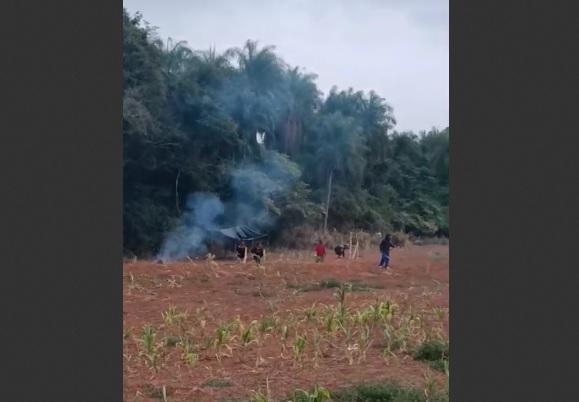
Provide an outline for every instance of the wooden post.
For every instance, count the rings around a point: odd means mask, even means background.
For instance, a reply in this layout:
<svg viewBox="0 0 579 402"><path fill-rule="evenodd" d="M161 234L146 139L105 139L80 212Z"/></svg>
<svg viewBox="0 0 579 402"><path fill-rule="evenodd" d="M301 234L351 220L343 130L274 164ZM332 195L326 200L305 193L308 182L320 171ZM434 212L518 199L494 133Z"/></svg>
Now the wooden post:
<svg viewBox="0 0 579 402"><path fill-rule="evenodd" d="M349 245L348 253L349 255L349 259L352 259L352 251L353 253L352 245L353 247L352 240L352 232L350 232Z"/></svg>
<svg viewBox="0 0 579 402"><path fill-rule="evenodd" d="M326 234L327 232L327 224L328 220L329 208L330 204L332 187L333 173L333 168L330 172L328 182L328 188L326 205L326 209L324 218L324 222L323 233Z"/></svg>

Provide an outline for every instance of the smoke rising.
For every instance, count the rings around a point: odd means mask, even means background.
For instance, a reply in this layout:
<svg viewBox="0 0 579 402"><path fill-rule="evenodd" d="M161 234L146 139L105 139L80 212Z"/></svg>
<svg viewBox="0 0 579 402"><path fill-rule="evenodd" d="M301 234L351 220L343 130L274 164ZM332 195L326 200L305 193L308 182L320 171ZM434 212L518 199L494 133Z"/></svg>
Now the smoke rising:
<svg viewBox="0 0 579 402"><path fill-rule="evenodd" d="M224 200L220 199L217 195L208 193L193 193L188 197L185 211L180 218L176 228L167 235L158 254L157 258L163 261L180 260L189 256L206 254L207 250L207 244L215 230L224 227L249 225L259 230L266 231L273 227L281 212L275 202L285 195L301 174L299 167L285 156L273 151L265 151L262 162L258 163L242 164L230 173L231 198Z"/></svg>
<svg viewBox="0 0 579 402"><path fill-rule="evenodd" d="M211 231L217 228L217 220L225 211L224 205L219 198L212 194L199 192L189 196L186 205L186 210L182 216L178 225L165 239L157 258L163 261L182 259L190 255L197 255L205 253L207 250L205 243Z"/></svg>

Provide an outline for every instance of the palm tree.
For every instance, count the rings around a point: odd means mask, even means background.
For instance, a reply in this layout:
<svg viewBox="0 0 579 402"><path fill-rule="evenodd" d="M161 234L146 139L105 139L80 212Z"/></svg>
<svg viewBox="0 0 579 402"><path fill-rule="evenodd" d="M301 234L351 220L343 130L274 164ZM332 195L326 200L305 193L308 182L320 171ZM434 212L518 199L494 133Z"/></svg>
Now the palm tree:
<svg viewBox="0 0 579 402"><path fill-rule="evenodd" d="M234 49L233 51L237 57L240 71L247 76L254 90L260 91L274 88L283 82L283 73L286 67L285 62L274 53L275 46L266 46L259 49L257 41L247 40L242 49Z"/></svg>
<svg viewBox="0 0 579 402"><path fill-rule="evenodd" d="M282 134L283 143L281 147L284 152L288 154L294 154L302 141L304 123L306 123L312 119L314 113L319 109L321 102L321 94L314 81L318 77L314 74L302 73L298 67L296 67L287 71L288 100L286 116L280 127Z"/></svg>
<svg viewBox="0 0 579 402"><path fill-rule="evenodd" d="M164 71L167 77L184 74L191 67L192 63L196 58L195 54L187 45L187 41L182 41L174 42L173 39L169 38L166 43L163 53L163 57Z"/></svg>

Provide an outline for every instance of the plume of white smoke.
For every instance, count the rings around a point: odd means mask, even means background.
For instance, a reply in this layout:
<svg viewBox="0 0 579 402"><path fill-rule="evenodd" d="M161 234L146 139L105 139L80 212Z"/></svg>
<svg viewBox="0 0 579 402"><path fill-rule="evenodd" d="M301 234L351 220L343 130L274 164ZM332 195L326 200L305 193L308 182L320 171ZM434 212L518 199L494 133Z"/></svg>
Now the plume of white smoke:
<svg viewBox="0 0 579 402"><path fill-rule="evenodd" d="M175 229L167 235L163 243L157 258L162 261L179 260L191 255L198 255L206 252L206 241L211 231L217 228L216 220L224 213L224 206L220 199L213 194L205 193L194 193L188 197L186 205L186 210L180 219L179 223Z"/></svg>
<svg viewBox="0 0 579 402"><path fill-rule="evenodd" d="M234 196L230 207L234 214L234 224L239 225L251 224L265 230L275 224L275 219L280 213L275 204L276 199L284 195L301 174L298 167L286 157L274 151L269 151L265 153L263 163L244 165L232 172L231 183Z"/></svg>
<svg viewBox="0 0 579 402"><path fill-rule="evenodd" d="M165 239L157 258L162 261L179 260L191 255L199 255L207 252L206 245L213 231L219 228L218 219L223 217L229 226L250 225L256 229L266 231L274 225L280 212L275 203L276 199L284 195L301 175L299 167L285 156L273 151L265 151L263 162L251 164L244 164L231 172L231 178L232 198L225 202L213 194L205 193L194 193L188 198L186 210L180 219L178 225Z"/></svg>

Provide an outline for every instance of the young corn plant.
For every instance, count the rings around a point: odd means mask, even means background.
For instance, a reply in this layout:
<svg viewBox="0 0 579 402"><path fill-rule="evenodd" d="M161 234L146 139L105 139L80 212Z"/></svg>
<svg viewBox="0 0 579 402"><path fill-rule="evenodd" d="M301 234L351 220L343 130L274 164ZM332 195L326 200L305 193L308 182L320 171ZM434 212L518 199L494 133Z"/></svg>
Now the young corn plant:
<svg viewBox="0 0 579 402"><path fill-rule="evenodd" d="M189 338L183 338L180 342L182 346L182 351L181 358L187 365L191 366L195 366L197 362L199 357L195 347Z"/></svg>
<svg viewBox="0 0 579 402"><path fill-rule="evenodd" d="M408 320L402 320L399 328L395 333L395 342L399 351L406 353L409 349L409 344L411 339L411 335L412 331Z"/></svg>
<svg viewBox="0 0 579 402"><path fill-rule="evenodd" d="M252 391L252 393L251 402L274 402L274 401L272 397L269 385L269 381L266 377L266 393L264 393L260 391Z"/></svg>
<svg viewBox="0 0 579 402"><path fill-rule="evenodd" d="M255 334L255 326L257 322L258 321L253 321L247 326L248 327L240 326L239 331L240 329L240 334L239 338L241 343L243 347L245 347L253 343L257 343L257 340Z"/></svg>
<svg viewBox="0 0 579 402"><path fill-rule="evenodd" d="M171 327L175 321L177 314L178 316L177 308L174 306L169 306L166 311L162 312L161 314L163 319L165 323L168 327Z"/></svg>
<svg viewBox="0 0 579 402"><path fill-rule="evenodd" d="M430 326L424 332L424 341L427 342L445 341L445 336L444 332L441 327L434 326Z"/></svg>
<svg viewBox="0 0 579 402"><path fill-rule="evenodd" d="M352 284L342 284L334 294L334 297L337 299L338 303L336 310L336 319L338 323L343 324L344 320L345 320L347 315L347 311L345 303L346 295L352 288Z"/></svg>
<svg viewBox="0 0 579 402"><path fill-rule="evenodd" d="M375 321L383 323L392 321L394 314L396 306L389 301L384 302L380 302L370 306L369 311L372 315Z"/></svg>
<svg viewBox="0 0 579 402"><path fill-rule="evenodd" d="M364 309L356 311L353 315L353 319L354 319L356 325L360 325L360 326L373 324L376 320L374 311L373 310L373 306L371 306L367 309Z"/></svg>
<svg viewBox="0 0 579 402"><path fill-rule="evenodd" d="M230 332L229 327L225 325L222 325L216 330L215 337L213 340L213 346L215 350L217 360L221 362L221 357L227 355L223 351L224 347L228 349L230 353L232 350L228 343L230 336Z"/></svg>
<svg viewBox="0 0 579 402"><path fill-rule="evenodd" d="M313 392L308 392L300 389L295 391L291 402L323 402L331 400L331 394L326 388L316 385L314 388Z"/></svg>
<svg viewBox="0 0 579 402"><path fill-rule="evenodd" d="M337 327L337 323L335 317L335 312L332 307L328 307L321 318L324 327L327 333L333 336L335 333Z"/></svg>
<svg viewBox="0 0 579 402"><path fill-rule="evenodd" d="M186 312L181 312L177 313L174 317L174 321L177 325L179 330L182 334L186 332L186 324L189 317L189 313L185 311Z"/></svg>
<svg viewBox="0 0 579 402"><path fill-rule="evenodd" d="M359 340L360 350L360 354L358 362L366 359L367 352L371 346L373 342L371 336L372 330L371 326L367 324L362 327L360 333Z"/></svg>
<svg viewBox="0 0 579 402"><path fill-rule="evenodd" d="M273 402L273 400L267 396L268 395L261 392L259 392L253 391L253 396L252 394L250 402Z"/></svg>
<svg viewBox="0 0 579 402"><path fill-rule="evenodd" d="M385 342L385 346L383 352L384 356L393 355L395 354L393 353L400 350L404 352L407 348L407 338L404 332L389 323L385 323L383 327L383 333Z"/></svg>
<svg viewBox="0 0 579 402"><path fill-rule="evenodd" d="M296 362L301 362L303 353L305 349L306 345L306 339L305 335L298 335L295 339L293 345L293 357Z"/></svg>
<svg viewBox="0 0 579 402"><path fill-rule="evenodd" d="M430 401L436 394L436 382L431 373L427 372L424 377L425 381L425 385L423 391L427 401Z"/></svg>
<svg viewBox="0 0 579 402"><path fill-rule="evenodd" d="M313 303L311 307L305 309L304 313L305 321L308 323L312 322L315 320L317 312L316 305L316 303Z"/></svg>
<svg viewBox="0 0 579 402"><path fill-rule="evenodd" d="M277 319L273 316L264 316L266 317L262 317L260 321L258 326L261 333L266 333L276 328L277 324Z"/></svg>
<svg viewBox="0 0 579 402"><path fill-rule="evenodd" d="M349 343L353 337L355 331L354 331L352 326L349 321L345 321L342 323L337 320L336 320L338 328L340 329L344 337L344 339L345 343Z"/></svg>
<svg viewBox="0 0 579 402"><path fill-rule="evenodd" d="M287 345L287 341L289 333L289 326L288 324L284 324L280 326L280 334L282 353L282 357L285 354Z"/></svg>
<svg viewBox="0 0 579 402"><path fill-rule="evenodd" d="M319 332L317 328L314 328L313 332L312 341L314 349L314 366L316 369L319 365L319 359L322 355L321 346L321 337Z"/></svg>
<svg viewBox="0 0 579 402"><path fill-rule="evenodd" d="M158 370L158 365L160 357L159 348L156 342L156 334L152 326L148 325L143 327L143 331L140 339L142 347L141 355L144 356L148 364L156 371Z"/></svg>
<svg viewBox="0 0 579 402"><path fill-rule="evenodd" d="M443 308L435 307L431 310L438 321L443 321L447 316L447 309Z"/></svg>

